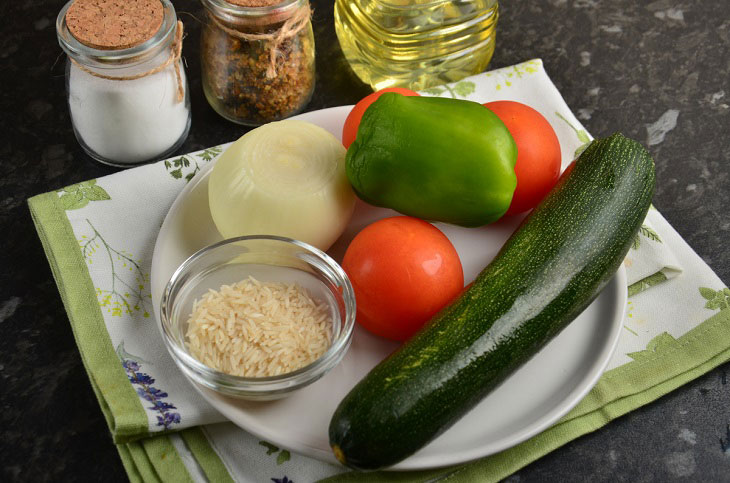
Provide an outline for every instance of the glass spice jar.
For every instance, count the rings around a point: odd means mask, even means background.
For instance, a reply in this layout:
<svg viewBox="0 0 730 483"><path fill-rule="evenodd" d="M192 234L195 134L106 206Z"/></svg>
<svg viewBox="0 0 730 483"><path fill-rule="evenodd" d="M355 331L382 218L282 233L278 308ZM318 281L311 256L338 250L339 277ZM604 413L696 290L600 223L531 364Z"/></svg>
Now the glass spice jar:
<svg viewBox="0 0 730 483"><path fill-rule="evenodd" d="M72 124L76 138L86 153L99 162L118 167L127 167L166 158L178 149L187 137L191 122L190 103L186 76L181 58L183 27L170 0L138 0L127 2L110 2L106 0L72 0L65 5L58 16L56 24L58 42L67 55L66 87Z"/></svg>
<svg viewBox="0 0 730 483"><path fill-rule="evenodd" d="M255 126L291 116L301 111L311 99L315 82L315 47L311 19L311 11L308 0L201 0L207 12L201 36L201 65L203 90L208 101L215 111L228 120L244 125Z"/></svg>

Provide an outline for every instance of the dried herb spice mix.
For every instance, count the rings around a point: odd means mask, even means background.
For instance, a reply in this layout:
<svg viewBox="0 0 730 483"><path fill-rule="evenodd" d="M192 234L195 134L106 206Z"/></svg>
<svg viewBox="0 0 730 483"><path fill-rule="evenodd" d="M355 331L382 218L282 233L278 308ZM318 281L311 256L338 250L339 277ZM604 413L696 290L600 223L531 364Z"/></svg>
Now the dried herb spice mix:
<svg viewBox="0 0 730 483"><path fill-rule="evenodd" d="M311 12L308 1L298 0L272 1L262 0L203 0L207 13L207 20L202 32L201 57L203 85L206 97L213 108L222 116L237 123L254 126L288 117L301 111L311 98L314 86L314 41L310 18Z"/></svg>

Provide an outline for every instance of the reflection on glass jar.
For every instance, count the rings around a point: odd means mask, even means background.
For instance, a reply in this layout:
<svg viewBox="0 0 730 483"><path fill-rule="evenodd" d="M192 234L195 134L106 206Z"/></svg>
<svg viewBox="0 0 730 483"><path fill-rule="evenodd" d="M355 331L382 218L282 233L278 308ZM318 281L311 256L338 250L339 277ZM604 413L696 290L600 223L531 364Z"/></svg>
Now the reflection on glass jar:
<svg viewBox="0 0 730 483"><path fill-rule="evenodd" d="M168 0L141 0L137 2L113 4L96 0L73 0L65 5L59 14L56 26L59 43L68 56L66 82L69 107L75 135L82 148L94 159L109 165L125 167L168 157L181 146L188 134L191 118L186 76L181 59L183 26L177 19L174 8Z"/></svg>
<svg viewBox="0 0 730 483"><path fill-rule="evenodd" d="M301 111L310 100L315 84L315 55L314 38L310 19L311 11L308 0L202 0L207 13L201 37L201 64L203 89L209 103L222 117L237 123L254 126L288 117Z"/></svg>
<svg viewBox="0 0 730 483"><path fill-rule="evenodd" d="M418 90L458 80L486 69L494 53L498 7L497 0L335 0L335 27L339 42L345 56L353 70L360 79L377 90L388 87L405 87Z"/></svg>

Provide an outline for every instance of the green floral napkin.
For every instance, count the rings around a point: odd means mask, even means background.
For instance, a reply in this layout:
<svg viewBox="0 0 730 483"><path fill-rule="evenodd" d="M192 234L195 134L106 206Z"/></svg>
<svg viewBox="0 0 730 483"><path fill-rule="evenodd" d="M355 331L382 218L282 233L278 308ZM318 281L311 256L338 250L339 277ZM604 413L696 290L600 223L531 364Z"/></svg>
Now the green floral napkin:
<svg viewBox="0 0 730 483"><path fill-rule="evenodd" d="M630 295L618 348L601 380L581 403L550 429L509 450L460 466L419 472L359 474L300 455L256 437L229 423L188 384L167 353L154 322L149 284L152 253L159 228L173 200L189 180L225 147L217 147L84 182L29 199L29 206L65 306L87 373L131 481L311 481L329 477L339 481L424 481L448 477L454 481L496 481L572 439L600 428L611 420L653 400L730 359L730 292L655 209L651 210L626 259ZM453 84L430 89L423 94L464 98L480 102L503 99L517 100L536 108L549 120L559 138L565 166L591 141L550 80L540 60L532 61L478 75Z"/></svg>

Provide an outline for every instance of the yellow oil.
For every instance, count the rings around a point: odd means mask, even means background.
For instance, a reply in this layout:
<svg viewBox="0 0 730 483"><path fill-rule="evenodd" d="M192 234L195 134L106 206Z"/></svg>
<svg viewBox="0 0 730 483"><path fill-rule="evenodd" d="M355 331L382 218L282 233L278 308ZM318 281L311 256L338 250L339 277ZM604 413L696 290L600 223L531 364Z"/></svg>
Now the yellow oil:
<svg viewBox="0 0 730 483"><path fill-rule="evenodd" d="M376 90L388 87L405 87L415 90L454 81L485 70L494 53L498 7L497 0L336 0L334 8L335 26L340 45L347 60L358 77Z"/></svg>

